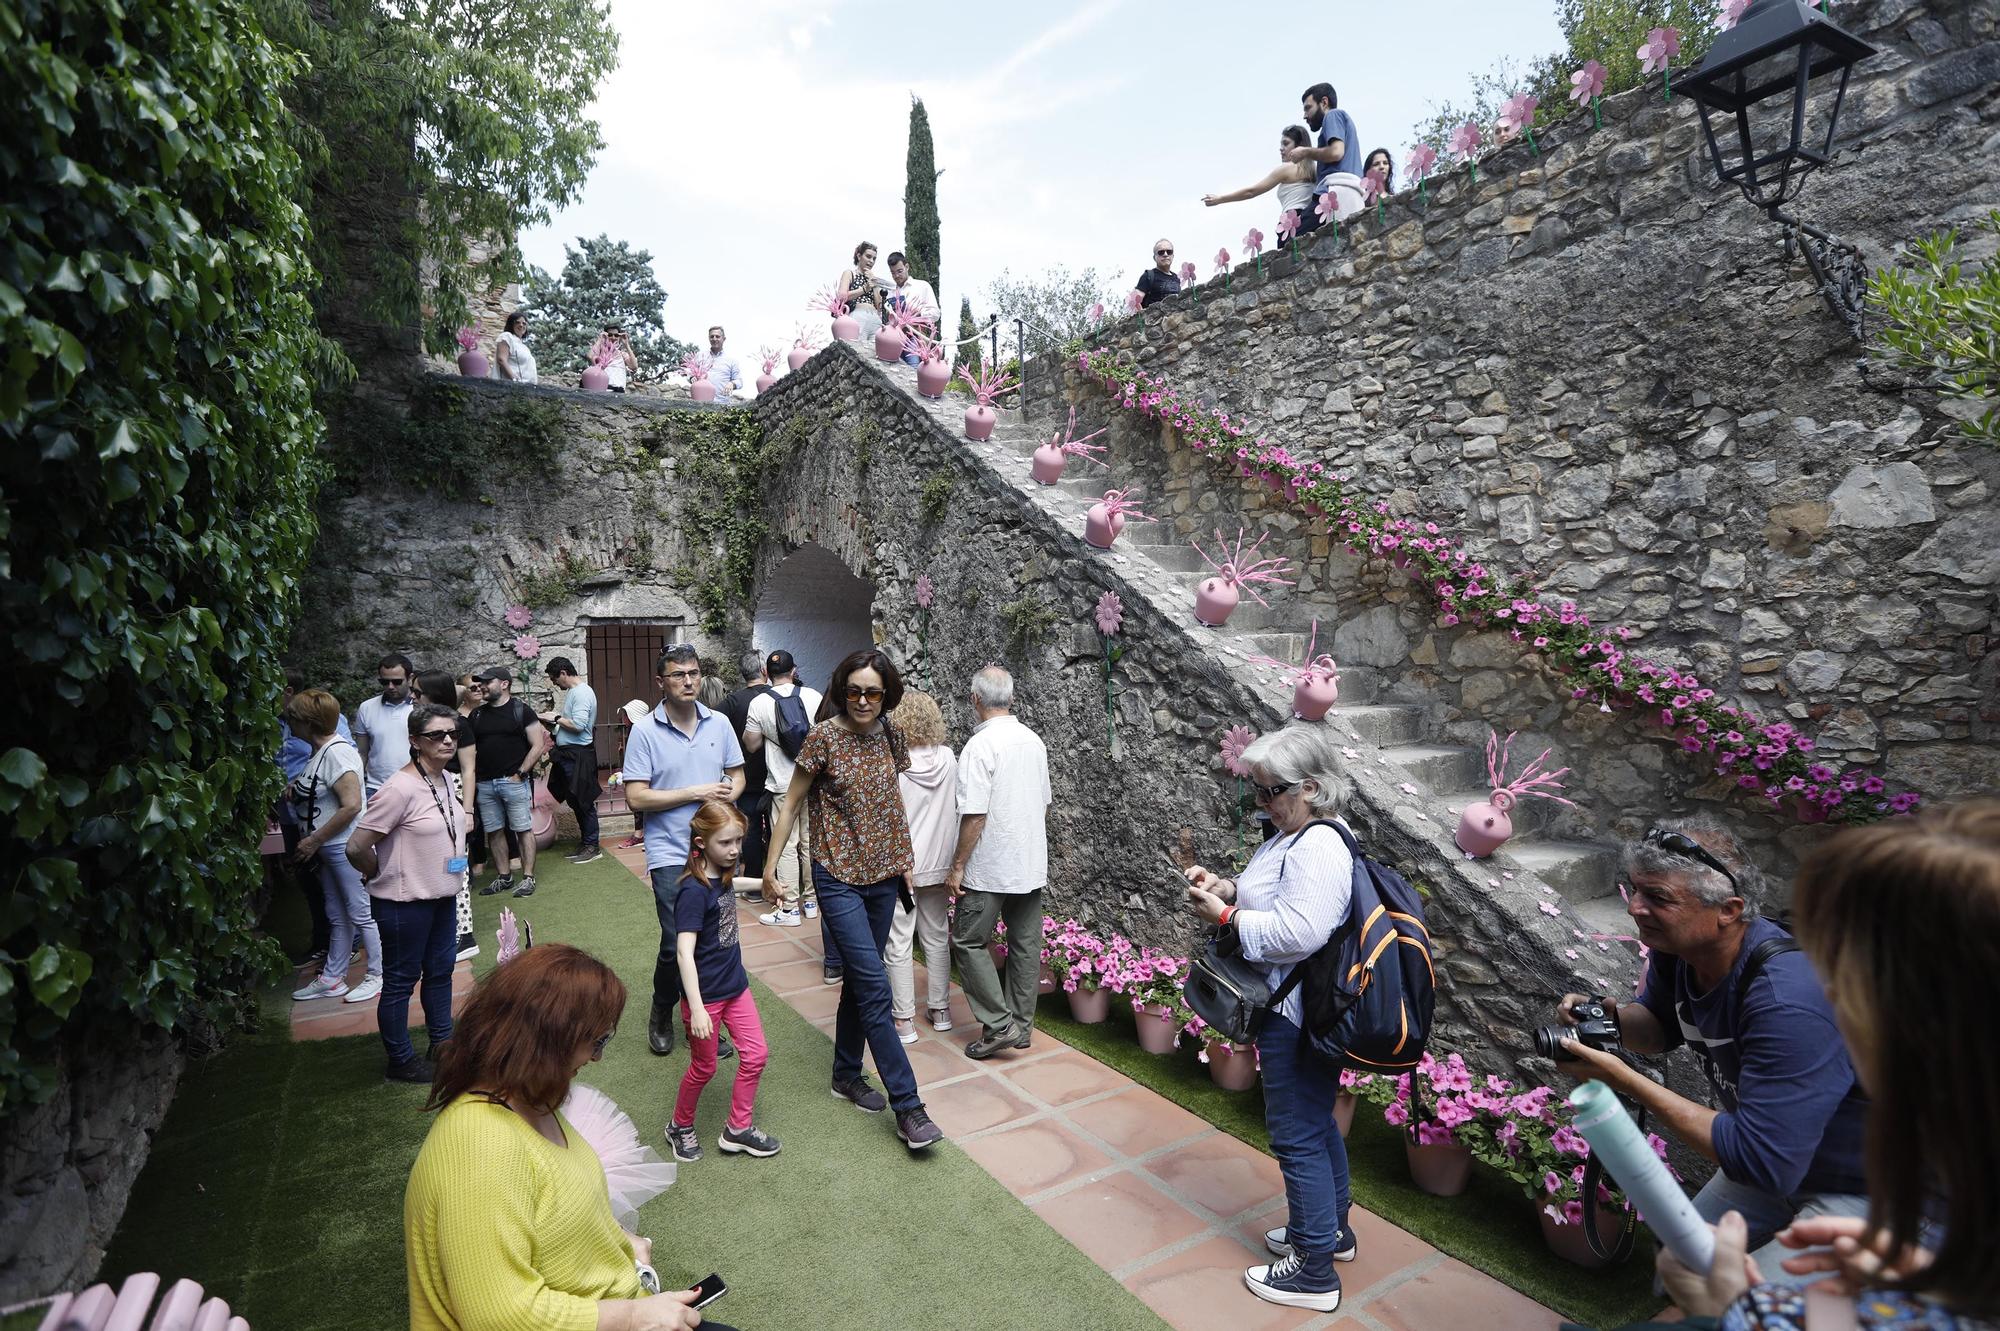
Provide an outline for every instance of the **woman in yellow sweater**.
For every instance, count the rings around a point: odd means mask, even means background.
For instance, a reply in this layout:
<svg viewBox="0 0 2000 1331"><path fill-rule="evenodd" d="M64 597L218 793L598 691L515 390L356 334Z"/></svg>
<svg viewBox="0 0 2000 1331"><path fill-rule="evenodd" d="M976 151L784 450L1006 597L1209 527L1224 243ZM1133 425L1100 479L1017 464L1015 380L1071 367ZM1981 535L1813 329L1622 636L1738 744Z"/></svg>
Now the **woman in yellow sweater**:
<svg viewBox="0 0 2000 1331"><path fill-rule="evenodd" d="M626 987L608 967L577 948L557 944L533 947L491 974L478 989L439 1055L429 1107L440 1111L413 1167L405 1199L406 1258L412 1331L677 1331L702 1325L690 1291L661 1293L649 1264L650 1241L629 1235L615 1222L599 1157L558 1111L578 1071L601 1056L625 1008Z"/></svg>

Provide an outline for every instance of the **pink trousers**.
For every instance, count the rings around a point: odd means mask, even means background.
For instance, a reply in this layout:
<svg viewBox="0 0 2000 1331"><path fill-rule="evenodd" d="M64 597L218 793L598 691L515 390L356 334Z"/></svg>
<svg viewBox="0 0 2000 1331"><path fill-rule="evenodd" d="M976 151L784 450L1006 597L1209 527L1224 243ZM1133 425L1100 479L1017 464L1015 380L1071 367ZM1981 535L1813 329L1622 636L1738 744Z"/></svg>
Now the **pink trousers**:
<svg viewBox="0 0 2000 1331"><path fill-rule="evenodd" d="M739 1050L728 1127L736 1132L751 1126L758 1085L768 1060L768 1051L758 1011L749 989L727 1000L704 1004L718 1032L725 1027ZM692 1059L679 1087L673 1121L678 1126L692 1126L700 1095L717 1070L718 1033L704 1040L695 1038L690 1031L687 1038ZM683 998L682 1013L685 1023L691 1018L691 1005Z"/></svg>

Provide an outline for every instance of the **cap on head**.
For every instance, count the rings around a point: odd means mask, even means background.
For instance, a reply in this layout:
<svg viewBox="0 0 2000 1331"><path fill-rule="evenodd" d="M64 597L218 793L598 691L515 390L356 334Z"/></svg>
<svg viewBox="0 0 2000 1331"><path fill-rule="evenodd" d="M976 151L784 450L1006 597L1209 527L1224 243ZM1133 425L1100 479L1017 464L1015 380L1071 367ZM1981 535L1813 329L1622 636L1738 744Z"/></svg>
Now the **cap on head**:
<svg viewBox="0 0 2000 1331"><path fill-rule="evenodd" d="M475 674L474 679L482 683L488 683L498 680L504 680L511 681L512 675L505 667L497 666L491 666Z"/></svg>

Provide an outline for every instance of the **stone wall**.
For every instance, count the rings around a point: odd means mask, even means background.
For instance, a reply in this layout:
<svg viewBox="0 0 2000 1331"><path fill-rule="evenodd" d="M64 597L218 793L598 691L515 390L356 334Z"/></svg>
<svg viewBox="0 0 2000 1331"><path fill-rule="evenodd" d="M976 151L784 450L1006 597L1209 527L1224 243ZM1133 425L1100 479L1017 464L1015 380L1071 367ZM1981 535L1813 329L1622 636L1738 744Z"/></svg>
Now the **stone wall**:
<svg viewBox="0 0 2000 1331"><path fill-rule="evenodd" d="M1574 601L1597 621L1636 629L1633 650L1690 667L1722 694L1818 735L1819 751L1945 799L2000 785L2000 659L1993 634L2000 452L1965 439L1932 394L1867 361L1814 291L1802 260L1785 261L1777 227L1714 182L1691 103L1652 87L1606 101L1601 131L1580 114L1481 161L1476 187L1462 168L1432 186L1428 208L1409 192L1302 254L1267 256L1261 280L1251 265L1104 330L1095 340L1269 438L1380 495L1392 511L1460 532L1479 559ZM1663 810L1729 798L1728 779L1710 779L1631 720L1576 701L1505 634L1446 630L1397 570L1345 556L1267 489L1234 478L1155 426L1117 413L1066 364L1031 370L1026 401L1045 427L1071 402L1095 425L1111 414L1111 477L1138 484L1184 535L1270 527L1303 568L1294 611L1337 619L1336 657L1389 672L1389 697L1424 706L1432 735L1452 743L1482 743L1490 726L1556 746L1584 808L1555 820L1568 834L1630 833ZM2000 208L2000 50L1993 7L1970 0L1877 0L1842 7L1838 19L1884 48L1857 72L1842 121L1843 156L1810 183L1795 212L1856 242L1879 265L1917 235ZM1778 871L1815 832L1767 819L1745 821Z"/></svg>

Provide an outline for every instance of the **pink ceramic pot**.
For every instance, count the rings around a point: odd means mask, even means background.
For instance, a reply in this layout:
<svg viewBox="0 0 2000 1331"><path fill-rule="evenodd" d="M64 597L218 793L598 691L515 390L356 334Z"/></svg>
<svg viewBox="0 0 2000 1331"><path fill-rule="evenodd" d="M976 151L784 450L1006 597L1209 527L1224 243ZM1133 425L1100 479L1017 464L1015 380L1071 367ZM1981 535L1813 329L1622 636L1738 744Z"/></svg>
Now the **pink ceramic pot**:
<svg viewBox="0 0 2000 1331"><path fill-rule="evenodd" d="M755 380L755 391L760 395L768 391L771 386L776 382L776 376L769 373L762 373Z"/></svg>
<svg viewBox="0 0 2000 1331"><path fill-rule="evenodd" d="M833 318L831 327L832 335L835 339L850 342L858 341L860 336L860 326L857 320L847 314Z"/></svg>
<svg viewBox="0 0 2000 1331"><path fill-rule="evenodd" d="M717 397L717 391L714 384L705 379L692 382L689 387L689 392L691 399L697 402L714 402Z"/></svg>
<svg viewBox="0 0 2000 1331"><path fill-rule="evenodd" d="M900 330L886 326L878 330L874 338L874 350L879 361L892 363L900 362L906 337Z"/></svg>
<svg viewBox="0 0 2000 1331"><path fill-rule="evenodd" d="M917 372L917 387L920 395L935 399L943 396L951 378L951 367L943 361L928 361L919 365Z"/></svg>
<svg viewBox="0 0 2000 1331"><path fill-rule="evenodd" d="M996 413L989 407L976 404L965 411L963 422L965 435L970 441L981 442L990 439L997 422Z"/></svg>
<svg viewBox="0 0 2000 1331"><path fill-rule="evenodd" d="M1135 1025L1138 1042L1144 1051L1153 1054L1168 1054L1173 1052L1177 1043L1180 1025L1173 1017L1170 1009L1163 1005L1153 1005L1135 1013Z"/></svg>
<svg viewBox="0 0 2000 1331"><path fill-rule="evenodd" d="M1208 577L1197 586L1195 616L1200 624L1210 627L1219 627L1225 624L1239 603L1240 595L1235 584L1221 577Z"/></svg>
<svg viewBox="0 0 2000 1331"><path fill-rule="evenodd" d="M1106 504L1100 503L1091 507L1086 513L1085 541L1094 548L1109 550L1126 525L1123 513L1108 512Z"/></svg>
<svg viewBox="0 0 2000 1331"><path fill-rule="evenodd" d="M1471 804L1463 811L1455 837L1456 845L1471 858L1483 858L1491 855L1512 836L1513 829L1508 813L1515 804L1515 797L1505 789L1490 792L1489 801Z"/></svg>
<svg viewBox="0 0 2000 1331"><path fill-rule="evenodd" d="M792 371L798 371L814 353L811 349L801 346L796 346L787 354L787 366Z"/></svg>
<svg viewBox="0 0 2000 1331"><path fill-rule="evenodd" d="M1347 1137L1351 1130L1359 1097L1344 1091L1338 1094L1333 1111L1333 1117L1339 1132L1343 1138Z"/></svg>
<svg viewBox="0 0 2000 1331"><path fill-rule="evenodd" d="M1257 1064L1254 1049L1218 1043L1208 1046L1209 1068L1212 1080L1220 1088L1232 1091L1248 1090L1257 1080Z"/></svg>
<svg viewBox="0 0 2000 1331"><path fill-rule="evenodd" d="M1420 1145L1406 1134L1405 1141L1407 1162L1413 1182L1422 1190L1433 1195L1447 1197L1456 1196L1463 1192L1469 1181L1473 1156L1468 1148L1450 1143Z"/></svg>
<svg viewBox="0 0 2000 1331"><path fill-rule="evenodd" d="M1538 1209L1537 1213L1545 1243L1552 1253L1585 1269L1601 1269L1610 1264L1592 1251L1582 1222L1558 1225L1544 1209ZM1609 1251L1617 1239L1627 1213L1612 1206L1604 1206L1597 1211L1598 1229L1601 1244Z"/></svg>
<svg viewBox="0 0 2000 1331"><path fill-rule="evenodd" d="M474 349L461 352L457 359L457 363L460 374L465 377L478 378L487 378L490 374L490 362L483 352Z"/></svg>
<svg viewBox="0 0 2000 1331"><path fill-rule="evenodd" d="M608 391L609 383L607 370L594 365L584 369L581 375L581 387L586 391L599 392Z"/></svg>
<svg viewBox="0 0 2000 1331"><path fill-rule="evenodd" d="M1036 449L1032 457L1031 474L1034 481L1042 485L1053 485L1061 478L1068 456L1055 444L1044 444Z"/></svg>
<svg viewBox="0 0 2000 1331"><path fill-rule="evenodd" d="M1326 675L1308 675L1295 686L1292 704L1294 713L1299 719L1310 722L1321 720L1337 701L1337 680Z"/></svg>
<svg viewBox="0 0 2000 1331"><path fill-rule="evenodd" d="M1086 990L1081 987L1068 993L1067 997L1073 1018L1081 1024L1097 1024L1108 1020L1111 992L1103 989Z"/></svg>
<svg viewBox="0 0 2000 1331"><path fill-rule="evenodd" d="M558 804L548 790L546 782L537 782L531 804L531 834L535 839L538 850L545 850L554 844L556 837L555 813Z"/></svg>

